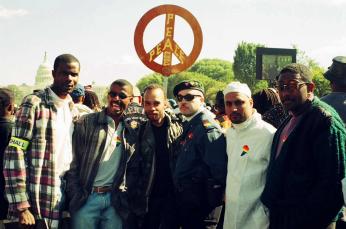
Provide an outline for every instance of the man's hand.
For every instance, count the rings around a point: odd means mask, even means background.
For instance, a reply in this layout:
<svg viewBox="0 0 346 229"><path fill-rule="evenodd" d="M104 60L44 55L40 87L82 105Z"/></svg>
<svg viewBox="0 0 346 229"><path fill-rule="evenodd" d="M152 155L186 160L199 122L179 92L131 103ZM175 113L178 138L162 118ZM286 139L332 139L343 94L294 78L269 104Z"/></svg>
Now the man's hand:
<svg viewBox="0 0 346 229"><path fill-rule="evenodd" d="M24 209L26 210L21 211L18 213L19 217L19 224L28 225L35 225L35 219L31 212L30 213L29 209Z"/></svg>

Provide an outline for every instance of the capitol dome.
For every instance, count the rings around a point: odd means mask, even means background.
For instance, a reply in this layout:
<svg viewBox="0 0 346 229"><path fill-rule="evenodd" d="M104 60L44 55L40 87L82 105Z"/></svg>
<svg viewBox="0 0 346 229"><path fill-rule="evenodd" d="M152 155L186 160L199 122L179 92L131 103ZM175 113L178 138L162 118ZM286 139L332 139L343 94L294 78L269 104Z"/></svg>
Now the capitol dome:
<svg viewBox="0 0 346 229"><path fill-rule="evenodd" d="M52 84L53 80L52 73L52 69L50 64L48 63L47 58L47 54L45 51L43 62L38 68L35 79L35 89L42 89L46 87L51 84Z"/></svg>

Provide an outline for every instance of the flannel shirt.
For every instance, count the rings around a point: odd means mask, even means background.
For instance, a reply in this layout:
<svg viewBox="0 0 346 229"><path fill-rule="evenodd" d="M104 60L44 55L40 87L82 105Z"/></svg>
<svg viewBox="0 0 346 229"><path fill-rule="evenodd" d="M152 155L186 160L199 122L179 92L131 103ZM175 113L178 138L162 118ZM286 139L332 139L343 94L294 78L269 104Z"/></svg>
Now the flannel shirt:
<svg viewBox="0 0 346 229"><path fill-rule="evenodd" d="M19 147L9 145L5 151L4 160L5 194L9 202L9 219L14 219L18 217L17 210L23 208L30 207L30 210L36 219L44 219L49 228L56 227L58 223L60 199L55 194L60 187L56 187L56 179L60 179L55 170L56 164L54 160L55 153L55 139L54 135L56 127L55 123L57 111L48 88L33 94L29 95L24 98L20 108L16 114L16 118L14 126L12 130L12 136L30 142L26 150ZM74 120L78 117L78 112L74 108L72 100L69 104Z"/></svg>

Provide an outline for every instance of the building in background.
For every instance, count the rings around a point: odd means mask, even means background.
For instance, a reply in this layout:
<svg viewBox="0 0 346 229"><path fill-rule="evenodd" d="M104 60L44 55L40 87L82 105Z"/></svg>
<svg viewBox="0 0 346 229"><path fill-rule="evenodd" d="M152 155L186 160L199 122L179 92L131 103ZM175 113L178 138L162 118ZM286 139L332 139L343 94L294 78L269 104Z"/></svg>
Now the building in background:
<svg viewBox="0 0 346 229"><path fill-rule="evenodd" d="M49 85L52 84L53 80L52 73L52 68L50 64L48 63L47 58L47 52L45 52L44 56L43 63L39 65L39 66L36 73L35 80L34 90L39 89L43 89Z"/></svg>

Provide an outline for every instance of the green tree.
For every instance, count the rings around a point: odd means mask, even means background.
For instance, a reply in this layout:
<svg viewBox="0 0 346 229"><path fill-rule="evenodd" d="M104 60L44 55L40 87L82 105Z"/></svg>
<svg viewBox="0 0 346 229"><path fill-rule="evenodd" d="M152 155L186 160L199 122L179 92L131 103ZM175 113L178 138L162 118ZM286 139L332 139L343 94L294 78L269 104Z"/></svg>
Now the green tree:
<svg viewBox="0 0 346 229"><path fill-rule="evenodd" d="M12 85L8 85L7 88L12 91L15 100L15 104L20 105L24 97L32 92L30 87L24 84L20 85L22 86L16 86L18 85L10 84Z"/></svg>
<svg viewBox="0 0 346 229"><path fill-rule="evenodd" d="M142 93L146 86L147 86L151 84L156 84L163 85L163 81L164 79L162 75L157 73L154 73L147 75L141 78L136 85Z"/></svg>
<svg viewBox="0 0 346 229"><path fill-rule="evenodd" d="M245 83L249 86L252 91L262 89L260 88L266 85L265 83L258 80L256 80L256 51L257 47L264 47L264 45L252 43L248 43L244 41L240 43L235 51L234 61L233 66L234 75L235 79L243 83Z"/></svg>
<svg viewBox="0 0 346 229"><path fill-rule="evenodd" d="M203 74L215 80L216 80L224 82L230 82L234 80L234 76L232 67L232 63L228 61L219 59L202 59L194 64L189 70L188 68L188 72L194 72Z"/></svg>
<svg viewBox="0 0 346 229"><path fill-rule="evenodd" d="M325 71L325 69L318 65L316 61L311 58L303 51L298 49L297 46L293 46L298 50L297 53L297 62L305 65L309 67L312 73L313 77L313 82L315 83L315 87L314 94L318 96L319 97L321 97L326 94L330 93L331 89L330 86L330 82L326 79L324 78L323 74Z"/></svg>
<svg viewBox="0 0 346 229"><path fill-rule="evenodd" d="M193 72L183 72L176 74L169 77L168 84L168 93L167 93L169 98L173 98L173 89L175 85L184 80L195 80L200 82L203 84L205 92L205 97L206 101L214 101L216 93L218 90L222 90L226 87L226 82L221 82L213 79L205 75L199 73Z"/></svg>

